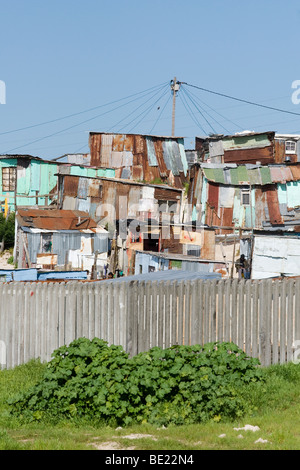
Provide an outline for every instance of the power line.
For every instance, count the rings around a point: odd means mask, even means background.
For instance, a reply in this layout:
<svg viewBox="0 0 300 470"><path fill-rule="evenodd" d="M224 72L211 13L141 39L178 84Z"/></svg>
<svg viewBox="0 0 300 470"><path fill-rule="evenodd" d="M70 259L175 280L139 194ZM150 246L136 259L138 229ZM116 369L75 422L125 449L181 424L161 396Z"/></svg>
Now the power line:
<svg viewBox="0 0 300 470"><path fill-rule="evenodd" d="M62 117L39 123L21 128L15 129L9 131L1 132L0 135L3 135L18 132L29 129L42 126L48 124L49 124L63 120L95 110L100 108L114 104L118 102L123 101L130 98L147 92L156 88L160 87L165 84L165 82L163 83L155 86L145 90L128 96L105 104L96 106L79 112L63 116Z"/></svg>
<svg viewBox="0 0 300 470"><path fill-rule="evenodd" d="M149 134L151 134L157 123L161 117L166 107L171 99L171 95L169 95L166 102L159 115L154 124L149 132Z"/></svg>
<svg viewBox="0 0 300 470"><path fill-rule="evenodd" d="M209 93L227 98L233 100L241 102L263 108L284 113L289 114L300 116L300 113L297 113L292 111L284 110L282 109L269 106L243 99L242 99L228 95L210 90L194 85L185 82L181 82L181 84L189 86Z"/></svg>
<svg viewBox="0 0 300 470"><path fill-rule="evenodd" d="M142 122L144 118L148 115L153 108L166 93L165 89L164 88L163 92L156 101L145 110L141 113L135 118L128 123L123 128L119 130L119 132L133 122L142 115L143 115L141 119L128 131L130 133L136 126Z"/></svg>
<svg viewBox="0 0 300 470"><path fill-rule="evenodd" d="M130 103L136 101L141 98L136 98L128 102L117 107L88 119L81 122L73 125L61 130L35 140L30 142L26 144L6 151L1 154L6 154L10 154L9 153L24 147L28 146L46 139L57 135L71 129L79 126L83 124L91 121L99 117L110 113L125 106ZM143 97L146 96L145 94Z"/></svg>
<svg viewBox="0 0 300 470"><path fill-rule="evenodd" d="M139 109L143 106L154 97L163 89L164 89L169 85L165 85L162 87L158 90L157 89L154 95L153 95L147 100L139 106L133 111L119 121L106 132L109 132L114 128L133 114Z"/></svg>
<svg viewBox="0 0 300 470"><path fill-rule="evenodd" d="M216 131L210 123L205 117L201 110L198 107L195 103L195 102L190 96L188 92L183 87L184 92L188 95L187 96L196 109L202 116L205 120L211 129L212 129L213 133L216 133Z"/></svg>
<svg viewBox="0 0 300 470"><path fill-rule="evenodd" d="M196 126L200 128L205 135L207 134L206 132L198 121L191 109L189 105L186 101L186 99L184 95L179 94L179 96L186 110L196 125ZM188 108L190 109L187 109Z"/></svg>
<svg viewBox="0 0 300 470"><path fill-rule="evenodd" d="M209 108L212 111L221 117L226 121L230 122L232 124L236 127L240 128L242 131L243 127L242 127L231 120L227 117L223 115L214 109L196 95L190 91L189 93L199 102L203 104ZM229 132L222 124L215 119L206 111L209 116L222 127L228 132ZM183 88L184 90L184 87Z"/></svg>

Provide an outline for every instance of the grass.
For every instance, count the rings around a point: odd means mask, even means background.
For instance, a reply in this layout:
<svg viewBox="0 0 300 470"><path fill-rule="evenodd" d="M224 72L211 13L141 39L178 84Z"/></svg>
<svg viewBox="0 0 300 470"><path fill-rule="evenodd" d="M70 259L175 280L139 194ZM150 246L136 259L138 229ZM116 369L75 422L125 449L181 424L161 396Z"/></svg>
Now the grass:
<svg viewBox="0 0 300 470"><path fill-rule="evenodd" d="M63 421L58 424L40 423L21 424L18 418L10 416L7 402L8 398L36 383L42 375L45 365L36 360L10 370L0 371L0 450L99 450L103 449L154 450L166 451L175 450L254 450L258 449L269 450L300 450L300 365L293 364L275 365L264 369L266 380L265 384L257 386L253 385L242 391L252 407L251 413L239 420L223 422L181 426L171 426L166 429L152 426L146 424L117 429L101 424L83 421ZM233 429L242 428L247 424L260 427L258 432ZM267 442L255 443L259 438Z"/></svg>

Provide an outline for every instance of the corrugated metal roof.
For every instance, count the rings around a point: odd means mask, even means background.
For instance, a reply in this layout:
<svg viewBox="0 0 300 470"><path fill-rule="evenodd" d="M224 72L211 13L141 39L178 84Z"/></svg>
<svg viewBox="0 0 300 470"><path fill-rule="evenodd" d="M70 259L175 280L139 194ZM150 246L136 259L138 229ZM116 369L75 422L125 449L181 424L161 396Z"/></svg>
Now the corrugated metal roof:
<svg viewBox="0 0 300 470"><path fill-rule="evenodd" d="M245 184L258 185L266 185L274 183L283 183L291 181L300 181L300 166L296 165L272 165L266 166L244 165L234 165L230 166L226 164L218 164L210 165L206 164L201 166L204 174L207 180L220 184L231 185L236 185L236 186Z"/></svg>
<svg viewBox="0 0 300 470"><path fill-rule="evenodd" d="M262 185L268 184L272 183L271 175L270 173L270 169L267 167L261 167L260 170L261 177L262 183Z"/></svg>
<svg viewBox="0 0 300 470"><path fill-rule="evenodd" d="M142 179L149 182L158 178L169 179L169 184L176 185L180 183L175 178L183 175L186 179L188 168L188 164L186 154L184 148L184 139L181 137L167 137L132 134L116 134L96 133L90 132L90 142L91 164L100 167L112 167L119 171L123 178L133 179L136 174L140 175L141 171L143 172ZM126 171L121 171L126 168Z"/></svg>
<svg viewBox="0 0 300 470"><path fill-rule="evenodd" d="M149 281L153 282L157 281L164 282L169 282L167 281L175 282L185 280L189 280L204 279L206 280L221 279L222 275L219 273L211 273L197 272L182 270L175 270L170 270L158 271L150 273L136 275L123 277L112 279L108 279L100 282L110 283L123 282L130 282L134 281L141 282L145 282Z"/></svg>
<svg viewBox="0 0 300 470"><path fill-rule="evenodd" d="M25 227L48 230L83 230L95 228L97 227L96 222L90 218L88 213L80 211L45 209L18 209L17 216L18 223L21 227Z"/></svg>

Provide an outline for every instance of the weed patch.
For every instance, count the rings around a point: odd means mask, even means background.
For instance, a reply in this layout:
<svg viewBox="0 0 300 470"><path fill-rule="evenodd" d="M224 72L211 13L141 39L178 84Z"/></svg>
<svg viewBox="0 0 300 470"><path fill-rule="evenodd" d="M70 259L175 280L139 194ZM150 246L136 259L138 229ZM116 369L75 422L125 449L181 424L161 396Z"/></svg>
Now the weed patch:
<svg viewBox="0 0 300 470"><path fill-rule="evenodd" d="M233 419L242 416L249 411L249 404L239 391L243 386L263 382L264 377L257 359L250 358L233 343L210 343L203 346L174 346L167 349L155 348L131 358L124 351L121 346L109 346L106 342L96 338L92 340L81 338L74 341L68 346L64 346L53 352L53 359L48 363L42 378L37 385L9 400L12 415L27 420L50 420L54 422L61 419L88 419L115 426L126 426L138 423L166 426L171 424L180 425L204 422L211 420Z"/></svg>

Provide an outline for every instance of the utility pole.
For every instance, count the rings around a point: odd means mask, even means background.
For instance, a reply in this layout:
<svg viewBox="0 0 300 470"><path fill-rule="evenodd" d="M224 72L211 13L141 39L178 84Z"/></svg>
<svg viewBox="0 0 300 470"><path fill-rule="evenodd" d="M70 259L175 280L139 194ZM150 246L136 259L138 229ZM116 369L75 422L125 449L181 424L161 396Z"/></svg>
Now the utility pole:
<svg viewBox="0 0 300 470"><path fill-rule="evenodd" d="M176 77L174 77L174 80L171 80L170 85L171 85L171 89L173 93L173 98L172 117L172 136L176 135L175 134L175 115L176 99L176 95L180 88L180 82L177 82Z"/></svg>

